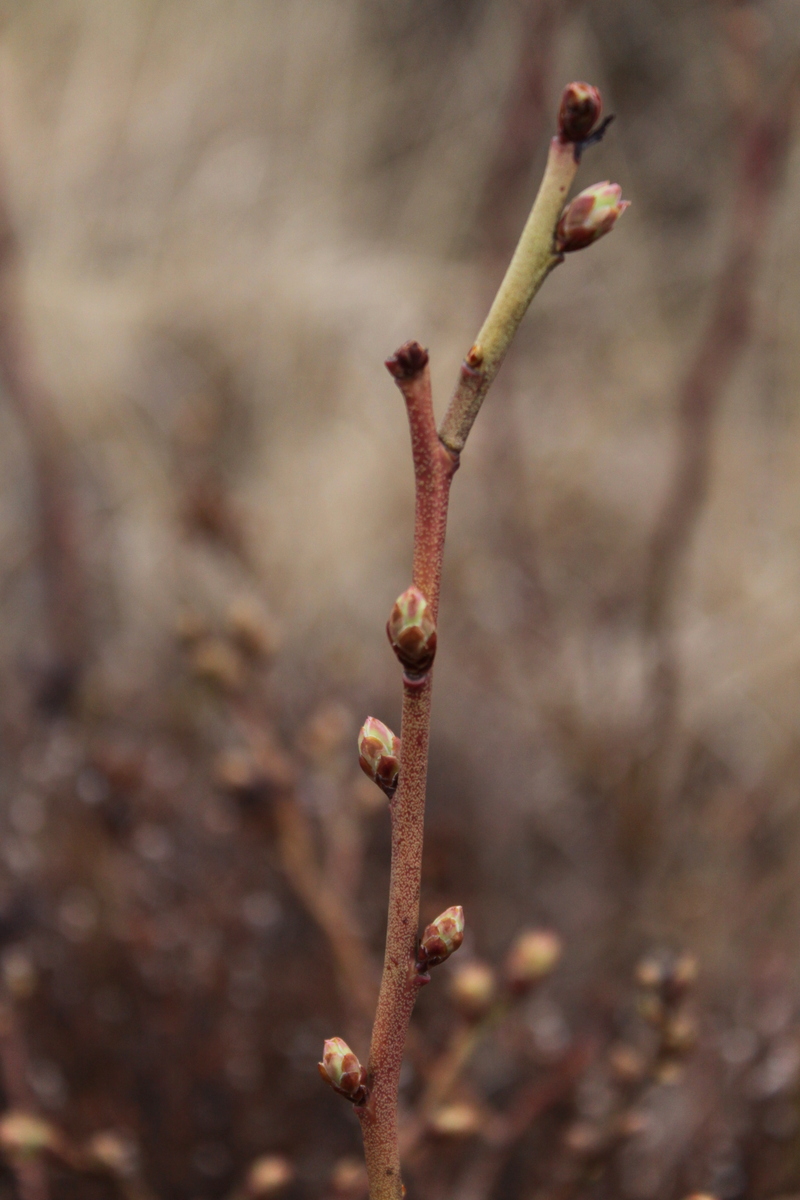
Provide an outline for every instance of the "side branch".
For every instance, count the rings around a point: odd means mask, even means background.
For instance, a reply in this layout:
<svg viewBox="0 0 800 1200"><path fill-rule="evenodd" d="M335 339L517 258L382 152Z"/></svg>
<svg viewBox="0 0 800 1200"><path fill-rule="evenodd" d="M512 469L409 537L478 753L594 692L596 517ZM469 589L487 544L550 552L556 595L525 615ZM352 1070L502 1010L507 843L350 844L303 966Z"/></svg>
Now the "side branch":
<svg viewBox="0 0 800 1200"><path fill-rule="evenodd" d="M442 443L454 453L460 453L487 392L496 375L519 325L532 300L551 271L564 258L555 241L556 227L578 167L576 145L556 137L551 140L547 164L540 188L510 264L485 321L461 369L457 386L439 431Z"/></svg>
<svg viewBox="0 0 800 1200"><path fill-rule="evenodd" d="M433 410L427 351L414 340L403 345L385 364L396 381L405 400L409 421L416 488L413 582L421 591L430 605L433 621L437 619L442 564L446 527L450 483L459 463L458 453L442 444L437 432Z"/></svg>

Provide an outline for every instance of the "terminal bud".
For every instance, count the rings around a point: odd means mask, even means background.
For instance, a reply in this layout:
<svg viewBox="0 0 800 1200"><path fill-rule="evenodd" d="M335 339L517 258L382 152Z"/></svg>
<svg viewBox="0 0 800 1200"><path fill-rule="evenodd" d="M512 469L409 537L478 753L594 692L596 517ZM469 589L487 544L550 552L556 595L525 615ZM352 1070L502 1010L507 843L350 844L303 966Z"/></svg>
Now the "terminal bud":
<svg viewBox="0 0 800 1200"><path fill-rule="evenodd" d="M445 961L462 945L464 933L464 915L462 906L452 906L439 915L424 931L420 942L419 953L419 966L422 972Z"/></svg>
<svg viewBox="0 0 800 1200"><path fill-rule="evenodd" d="M366 1070L344 1040L337 1037L325 1040L322 1061L317 1064L321 1077L332 1086L335 1091L356 1105L363 1105L368 1098Z"/></svg>
<svg viewBox="0 0 800 1200"><path fill-rule="evenodd" d="M578 81L568 84L563 93L558 115L559 140L566 143L580 143L586 140L602 114L602 100L599 89L587 83Z"/></svg>
<svg viewBox="0 0 800 1200"><path fill-rule="evenodd" d="M382 721L370 716L366 720L359 733L358 742L359 762L362 769L384 792L389 799L393 797L397 787L399 772L400 740Z"/></svg>
<svg viewBox="0 0 800 1200"><path fill-rule="evenodd" d="M407 679L411 682L420 681L431 670L436 650L436 627L430 613L430 607L422 592L413 584L395 602L387 624L387 635L397 657L404 669Z"/></svg>
<svg viewBox="0 0 800 1200"><path fill-rule="evenodd" d="M621 200L621 189L619 185L604 181L588 188L578 194L565 208L558 223L556 234L556 247L559 252L566 253L583 249L610 231L631 202Z"/></svg>

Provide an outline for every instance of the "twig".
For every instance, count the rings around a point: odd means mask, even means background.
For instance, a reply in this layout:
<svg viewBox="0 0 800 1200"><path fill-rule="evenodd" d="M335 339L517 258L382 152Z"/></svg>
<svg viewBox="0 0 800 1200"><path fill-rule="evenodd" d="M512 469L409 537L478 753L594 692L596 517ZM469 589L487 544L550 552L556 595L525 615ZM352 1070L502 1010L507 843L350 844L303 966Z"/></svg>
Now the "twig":
<svg viewBox="0 0 800 1200"><path fill-rule="evenodd" d="M427 352L416 342L406 343L386 364L404 396L409 418L416 488L416 506L412 587L397 601L389 625L390 638L404 668L399 785L391 804L392 846L386 953L367 1072L340 1038L327 1041L321 1071L334 1087L354 1103L361 1119L371 1200L401 1200L404 1191L400 1175L397 1100L407 1028L420 984L427 982L426 962L428 934L447 956L460 943L461 934L447 946L437 931L438 921L452 924L464 920L460 909L450 909L425 932L419 959L417 945L432 677L431 673L450 485L470 429L531 300L551 270L563 259L562 251L579 248L609 230L625 206L619 203L619 191L602 185L563 209L584 146L596 138L591 130L600 115L601 101L596 89L576 83L565 91L559 116L559 135L552 141L542 184L508 269L478 337L462 366L456 389L438 435L433 414ZM430 963L443 960L437 948Z"/></svg>
<svg viewBox="0 0 800 1200"><path fill-rule="evenodd" d="M407 1029L421 979L411 969L416 956L432 680L429 672L420 685L404 681L399 789L391 805L392 847L386 954L370 1052L371 1097L362 1124L371 1198L402 1196L397 1123L397 1097ZM459 459L438 440L433 413L427 353L416 343L407 343L388 364L403 393L409 416L416 485L416 504L413 581L429 603L434 623L437 613L450 484Z"/></svg>
<svg viewBox="0 0 800 1200"><path fill-rule="evenodd" d="M274 747L265 733L260 719L249 712L243 703L233 703L232 708L252 748L256 761L270 763L276 794L272 810L276 825L281 866L290 886L327 938L333 956L343 998L359 1028L366 1028L374 1012L377 988L370 966L370 954L357 920L343 892L339 890L321 864L315 843L311 821L299 801L291 765Z"/></svg>
<svg viewBox="0 0 800 1200"><path fill-rule="evenodd" d="M27 1049L17 1015L10 1000L4 998L0 1004L0 1068L3 1090L9 1109L32 1114L35 1110L31 1088L28 1079L28 1060ZM40 1156L15 1154L10 1159L17 1182L20 1200L48 1200L49 1190L46 1169Z"/></svg>
<svg viewBox="0 0 800 1200"><path fill-rule="evenodd" d="M529 1085L521 1090L506 1113L495 1117L484 1130L485 1150L476 1162L471 1162L468 1174L456 1193L458 1200L489 1200L512 1150L539 1117L550 1108L566 1099L596 1052L595 1044L584 1042L573 1047L545 1078Z"/></svg>
<svg viewBox="0 0 800 1200"><path fill-rule="evenodd" d="M462 368L457 387L440 429L443 444L457 454L461 451L479 410L528 306L546 278L563 257L555 247L554 232L578 167L574 145L552 138L545 172L538 194L511 261L488 315Z"/></svg>

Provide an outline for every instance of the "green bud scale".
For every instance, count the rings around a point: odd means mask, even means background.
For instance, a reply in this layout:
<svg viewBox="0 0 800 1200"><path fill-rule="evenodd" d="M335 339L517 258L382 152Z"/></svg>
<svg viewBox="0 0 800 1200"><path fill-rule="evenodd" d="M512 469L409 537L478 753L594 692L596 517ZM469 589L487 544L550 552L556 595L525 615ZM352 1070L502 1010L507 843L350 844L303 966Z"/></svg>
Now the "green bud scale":
<svg viewBox="0 0 800 1200"><path fill-rule="evenodd" d="M395 602L387 624L387 635L398 659L403 667L409 682L419 682L430 670L434 660L437 639L436 628L430 612L430 607L422 592L413 584Z"/></svg>
<svg viewBox="0 0 800 1200"><path fill-rule="evenodd" d="M366 1070L344 1040L336 1037L324 1041L323 1060L317 1065L321 1076L335 1091L356 1105L364 1105L368 1097Z"/></svg>
<svg viewBox="0 0 800 1200"><path fill-rule="evenodd" d="M385 793L390 800L396 791L399 776L400 740L382 721L370 716L366 720L359 733L358 742L359 762L362 769Z"/></svg>
<svg viewBox="0 0 800 1200"><path fill-rule="evenodd" d="M591 186L580 193L567 205L558 223L556 235L556 248L563 253L573 252L584 248L608 233L630 203L621 199L621 189L619 185L605 181Z"/></svg>
<svg viewBox="0 0 800 1200"><path fill-rule="evenodd" d="M444 911L425 929L420 941L419 954L419 967L424 971L443 962L462 945L464 933L464 915L462 906L453 906Z"/></svg>

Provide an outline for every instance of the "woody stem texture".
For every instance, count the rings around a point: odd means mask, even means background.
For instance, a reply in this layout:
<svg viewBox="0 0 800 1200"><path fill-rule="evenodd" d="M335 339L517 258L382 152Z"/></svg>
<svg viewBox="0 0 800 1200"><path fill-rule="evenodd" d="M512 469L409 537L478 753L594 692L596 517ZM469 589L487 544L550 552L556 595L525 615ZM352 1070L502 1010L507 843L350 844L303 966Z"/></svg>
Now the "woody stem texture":
<svg viewBox="0 0 800 1200"><path fill-rule="evenodd" d="M399 785L391 805L392 845L386 953L369 1059L370 1100L361 1116L371 1200L398 1200L402 1195L399 1154L397 1099L407 1028L422 979L415 970L421 875L430 719L432 675L429 671L421 683L404 680ZM387 364L405 399L410 425L416 489L413 583L427 599L434 621L437 614L450 485L459 459L439 441L433 414L427 353L416 343L406 343Z"/></svg>

